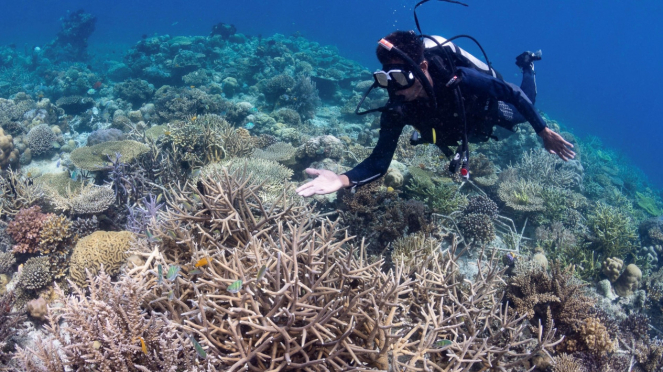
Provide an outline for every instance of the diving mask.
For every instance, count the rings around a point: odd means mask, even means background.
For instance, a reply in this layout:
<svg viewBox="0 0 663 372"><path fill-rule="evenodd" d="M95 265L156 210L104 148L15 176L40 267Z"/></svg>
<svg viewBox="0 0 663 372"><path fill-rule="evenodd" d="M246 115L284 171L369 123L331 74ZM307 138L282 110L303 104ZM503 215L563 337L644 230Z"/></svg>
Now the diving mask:
<svg viewBox="0 0 663 372"><path fill-rule="evenodd" d="M378 86L383 88L397 90L407 89L413 85L416 79L413 72L406 68L408 66L402 65L384 66L386 67L392 67L384 70L379 70L373 73L373 77Z"/></svg>

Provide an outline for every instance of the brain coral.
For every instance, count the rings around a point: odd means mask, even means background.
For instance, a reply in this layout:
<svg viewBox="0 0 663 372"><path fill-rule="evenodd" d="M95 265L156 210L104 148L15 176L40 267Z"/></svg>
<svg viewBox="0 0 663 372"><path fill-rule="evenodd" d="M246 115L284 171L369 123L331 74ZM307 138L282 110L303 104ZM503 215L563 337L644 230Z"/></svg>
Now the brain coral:
<svg viewBox="0 0 663 372"><path fill-rule="evenodd" d="M130 248L130 244L135 240L135 235L128 231L112 232L98 231L79 240L74 249L70 263L70 275L72 280L80 286L86 286L86 268L93 276L98 273L102 264L106 273L113 275L117 274L121 265L125 261L127 256L126 251Z"/></svg>
<svg viewBox="0 0 663 372"><path fill-rule="evenodd" d="M31 150L33 155L38 155L46 153L51 150L53 142L57 141L57 137L51 128L46 124L42 124L35 127L30 130L26 137L28 145Z"/></svg>

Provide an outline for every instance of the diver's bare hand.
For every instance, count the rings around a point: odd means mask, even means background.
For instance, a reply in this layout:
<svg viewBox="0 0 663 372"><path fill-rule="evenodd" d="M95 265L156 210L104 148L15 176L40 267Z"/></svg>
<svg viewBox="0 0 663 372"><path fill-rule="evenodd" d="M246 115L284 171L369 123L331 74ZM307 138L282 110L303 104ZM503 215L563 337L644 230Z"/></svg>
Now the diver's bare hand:
<svg viewBox="0 0 663 372"><path fill-rule="evenodd" d="M567 161L571 159L575 158L575 152L571 150L574 146L563 138L563 137L549 128L545 128L537 134L543 139L545 149L550 153L558 155L562 160Z"/></svg>
<svg viewBox="0 0 663 372"><path fill-rule="evenodd" d="M310 176L318 176L311 181L297 188L296 191L300 196L307 197L317 194L319 195L332 193L344 187L349 187L349 179L344 175L338 175L331 171L322 169L307 168L306 171Z"/></svg>

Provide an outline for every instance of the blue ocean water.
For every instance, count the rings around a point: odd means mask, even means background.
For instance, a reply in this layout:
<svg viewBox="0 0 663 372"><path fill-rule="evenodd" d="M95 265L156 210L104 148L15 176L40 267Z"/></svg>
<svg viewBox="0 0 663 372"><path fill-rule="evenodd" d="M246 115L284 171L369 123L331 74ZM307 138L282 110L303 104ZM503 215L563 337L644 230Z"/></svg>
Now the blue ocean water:
<svg viewBox="0 0 663 372"><path fill-rule="evenodd" d="M663 2L651 0L631 2L615 0L563 1L468 0L469 8L432 0L420 8L420 18L424 33L444 35L469 34L480 40L494 65L509 80L519 83L519 73L513 62L516 55L527 49L543 49L544 60L537 64L538 107L579 134L598 136L607 145L623 152L659 187L663 187L663 169L660 158L663 109L662 75L657 70L663 55L660 45L663 37L658 21L663 17ZM376 40L395 29L414 29L412 7L416 1L389 0L281 1L248 0L238 1L205 0L193 1L160 0L68 1L25 0L2 3L0 45L16 44L18 48L30 48L51 41L60 28L59 18L81 8L97 17L96 30L89 41L91 50L100 58L120 58L124 50L145 35L159 34L182 35L207 35L212 25L218 22L233 23L241 33L252 35L290 34L296 32L319 43L336 45L343 56L357 60L372 69L378 66L373 56ZM469 44L460 44L474 53L478 51Z"/></svg>

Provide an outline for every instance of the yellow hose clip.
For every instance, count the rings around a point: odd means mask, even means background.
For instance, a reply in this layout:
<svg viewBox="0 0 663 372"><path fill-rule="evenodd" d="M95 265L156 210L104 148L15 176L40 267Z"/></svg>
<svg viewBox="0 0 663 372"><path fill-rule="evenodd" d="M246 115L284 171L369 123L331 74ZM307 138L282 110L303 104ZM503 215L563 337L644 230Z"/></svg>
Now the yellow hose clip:
<svg viewBox="0 0 663 372"><path fill-rule="evenodd" d="M433 140L432 143L435 144L436 144L436 132L434 128L432 130L432 136Z"/></svg>

